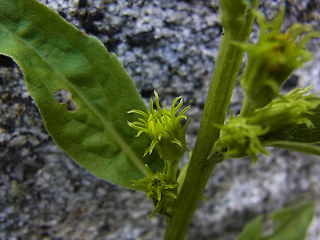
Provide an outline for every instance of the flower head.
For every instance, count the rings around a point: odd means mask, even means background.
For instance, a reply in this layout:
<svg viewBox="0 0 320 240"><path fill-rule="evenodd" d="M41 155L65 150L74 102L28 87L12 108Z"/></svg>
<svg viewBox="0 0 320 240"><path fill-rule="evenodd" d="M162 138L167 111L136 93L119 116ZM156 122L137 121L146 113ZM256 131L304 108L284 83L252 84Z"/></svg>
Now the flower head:
<svg viewBox="0 0 320 240"><path fill-rule="evenodd" d="M311 31L309 26L299 24L299 23L294 24L286 31L284 33L280 32L284 16L284 8L281 8L279 14L271 21L266 21L262 13L258 12L255 13L261 31L259 40L256 44L242 43L235 43L248 52L248 62L241 80L241 84L244 90L245 96L252 105L254 109L265 106L267 104L274 98L278 96L281 87L295 69L301 66L302 64L311 59L311 54L304 46L311 38L320 37L320 32Z"/></svg>
<svg viewBox="0 0 320 240"><path fill-rule="evenodd" d="M250 155L255 163L256 160L256 155L262 153L268 155L268 151L265 149L260 141L260 137L268 132L268 127L263 127L257 124L255 125L248 123L248 119L243 117L235 117L230 117L225 125L220 127L221 129L220 136L219 140L215 143L214 147L215 151L225 154L225 158L232 157L241 157Z"/></svg>
<svg viewBox="0 0 320 240"><path fill-rule="evenodd" d="M167 200L172 200L177 198L176 194L177 182L172 182L168 179L167 178L165 171L161 173L159 172L153 173L147 165L146 166L147 170L149 174L148 176L135 182L134 186L142 191L146 192L148 200L151 196L155 204L155 210L150 214L149 219L157 213L163 210L165 206L164 202Z"/></svg>
<svg viewBox="0 0 320 240"><path fill-rule="evenodd" d="M183 104L182 97L178 97L174 99L170 109L167 109L163 103L163 110L160 106L158 94L154 90L154 94L156 98L155 105L156 103L156 109L154 109L153 104L153 99L150 100L150 107L148 111L144 112L140 110L132 110L127 113L135 113L143 116L137 119L140 121L132 122L128 122L129 126L139 131L136 136L140 136L142 133L146 133L152 141L149 147L145 150L144 156L152 153L155 148L160 156L168 160L179 160L185 152L186 148L186 142L185 137L186 129L188 122L182 128L180 120L188 118L184 114L191 106L186 107L178 113L178 111Z"/></svg>
<svg viewBox="0 0 320 240"><path fill-rule="evenodd" d="M153 173L147 165L146 164L147 171L148 169L149 176L146 177L135 182L135 187L139 188L143 191L147 193L147 199L151 198L157 200L155 201L160 201L164 198L169 197L175 199L177 198L173 191L177 186L177 183L170 183L167 179L166 174L164 173L158 173L160 172Z"/></svg>
<svg viewBox="0 0 320 240"><path fill-rule="evenodd" d="M314 109L320 104L320 98L315 95L317 94L308 94L312 87L310 86L304 89L299 88L295 89L284 95L272 100L270 103L263 107L255 110L252 114L248 119L248 123L253 124L257 124L263 127L268 127L268 133L264 137L272 135L282 130L295 125L303 124L310 128L314 127L312 122L310 118Z"/></svg>

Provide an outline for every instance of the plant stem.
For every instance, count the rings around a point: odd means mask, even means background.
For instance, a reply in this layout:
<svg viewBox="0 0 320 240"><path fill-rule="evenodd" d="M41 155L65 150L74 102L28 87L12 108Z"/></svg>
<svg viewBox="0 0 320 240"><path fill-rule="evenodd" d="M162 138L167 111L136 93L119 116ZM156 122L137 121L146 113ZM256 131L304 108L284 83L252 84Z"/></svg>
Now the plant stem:
<svg viewBox="0 0 320 240"><path fill-rule="evenodd" d="M215 142L219 137L219 129L216 125L223 125L226 115L231 97L241 64L243 59L244 51L232 44L232 41L247 41L251 33L253 22L253 17L251 12L245 15L246 20L242 27L236 35L226 33L222 38L218 57L214 71L202 117L201 123L195 146L183 184L180 194L174 204L172 211L172 216L167 222L167 227L165 235L165 240L181 240L185 239L186 234L194 213L202 196L203 191L212 172L217 164L222 161L223 155L216 155L209 159L208 158ZM257 7L259 0L253 0L253 5Z"/></svg>
<svg viewBox="0 0 320 240"><path fill-rule="evenodd" d="M250 102L246 96L245 95L243 102L240 114L239 115L243 117L248 117L253 113L255 109L252 107Z"/></svg>
<svg viewBox="0 0 320 240"><path fill-rule="evenodd" d="M179 161L169 160L164 160L165 164L167 168L166 179L172 182L172 183L176 182L177 170L178 172L179 166Z"/></svg>

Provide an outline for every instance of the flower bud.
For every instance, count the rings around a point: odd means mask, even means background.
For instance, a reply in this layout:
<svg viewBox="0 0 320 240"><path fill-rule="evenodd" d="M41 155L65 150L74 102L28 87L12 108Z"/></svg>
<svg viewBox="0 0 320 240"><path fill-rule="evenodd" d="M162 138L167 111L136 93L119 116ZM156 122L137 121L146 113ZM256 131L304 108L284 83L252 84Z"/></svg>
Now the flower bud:
<svg viewBox="0 0 320 240"><path fill-rule="evenodd" d="M310 32L310 27L299 24L294 24L284 33L280 33L280 31L284 15L284 8L281 8L279 15L269 22L266 21L264 17L260 12L256 12L257 20L261 30L260 38L257 44L247 44L239 43L238 45L248 52L248 62L241 80L241 84L243 88L246 99L252 107L254 109L265 106L267 104L278 95L281 87L295 69L300 66L305 62L311 59L311 53L304 48L304 45L313 37L320 37L319 33L315 32Z"/></svg>
<svg viewBox="0 0 320 240"><path fill-rule="evenodd" d="M163 103L163 110L160 106L158 94L154 92L156 99L156 109L153 108L153 99L150 100L150 110L146 113L139 110L133 110L128 113L136 113L142 116L142 118L139 118L137 122L128 122L129 126L139 131L136 136L146 132L152 141L149 147L145 150L144 156L152 153L155 148L161 157L165 159L174 161L179 160L183 155L186 149L186 138L185 140L186 129L188 122L182 127L180 121L188 118L183 114L189 109L190 105L177 113L180 108L183 104L182 97L175 98L169 111ZM177 101L178 105L176 106Z"/></svg>
<svg viewBox="0 0 320 240"><path fill-rule="evenodd" d="M317 94L308 94L311 88L310 87L303 89L297 88L284 95L272 100L269 104L262 108L256 109L248 120L248 123L264 127L268 127L268 133L263 137L271 136L282 130L295 125L305 124L308 128L313 128L313 124L310 118L312 112L320 103L320 98L315 95Z"/></svg>
<svg viewBox="0 0 320 240"><path fill-rule="evenodd" d="M177 198L176 194L175 193L178 185L175 181L174 183L167 179L165 172L161 173L157 172L153 173L150 169L146 164L146 168L148 172L148 176L135 182L134 185L136 188L142 191L146 192L148 200L151 196L155 204L155 209L151 214L149 217L150 218L162 210L165 206L165 201L169 201Z"/></svg>
<svg viewBox="0 0 320 240"><path fill-rule="evenodd" d="M220 127L221 128L220 137L214 146L214 151L225 154L225 158L232 157L239 158L237 157L251 156L254 162L256 161L256 155L262 153L268 155L268 151L264 148L259 138L268 132L268 128L259 125L255 125L248 123L248 119L243 117L235 117L230 117L225 125Z"/></svg>

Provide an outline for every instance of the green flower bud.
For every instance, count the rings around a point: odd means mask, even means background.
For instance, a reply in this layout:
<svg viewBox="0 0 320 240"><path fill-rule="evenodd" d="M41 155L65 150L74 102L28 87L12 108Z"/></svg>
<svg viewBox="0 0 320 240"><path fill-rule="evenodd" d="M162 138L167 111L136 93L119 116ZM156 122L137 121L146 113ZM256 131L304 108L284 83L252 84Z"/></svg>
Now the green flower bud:
<svg viewBox="0 0 320 240"><path fill-rule="evenodd" d="M149 175L149 176L146 177L137 181L136 181L134 185L147 193L147 198L149 199L150 197L158 201L161 201L165 195L165 197L170 197L176 200L176 196L172 190L176 188L177 187L177 183L171 183L167 180L166 175L165 173L158 173L160 172L153 173L147 165L145 165L148 171Z"/></svg>
<svg viewBox="0 0 320 240"><path fill-rule="evenodd" d="M225 153L225 158L232 157L242 157L247 155L251 156L254 162L256 161L256 155L261 153L265 154L269 154L267 150L262 145L259 138L268 132L268 128L259 125L255 125L248 123L248 119L243 117L235 117L230 117L225 125L220 127L221 128L220 137L213 147L216 152Z"/></svg>
<svg viewBox="0 0 320 240"><path fill-rule="evenodd" d="M153 173L147 165L145 165L149 174L148 176L135 182L134 185L136 187L142 191L146 192L148 200L151 197L156 205L155 209L150 216L150 218L158 212L161 211L164 206L165 201L169 200L169 201L177 198L176 193L175 195L176 189L178 184L176 182L174 183L167 179L166 173L166 170L162 173L157 172Z"/></svg>
<svg viewBox="0 0 320 240"><path fill-rule="evenodd" d="M313 124L310 118L312 112L320 103L320 98L313 94L305 95L311 90L311 86L303 90L299 88L291 91L290 92L271 101L269 104L262 108L256 109L248 120L249 124L259 125L268 128L268 133L263 137L265 138L270 135L275 134L279 131L285 129L294 125L305 124L308 128L313 128Z"/></svg>
<svg viewBox="0 0 320 240"><path fill-rule="evenodd" d="M253 109L265 106L267 104L278 95L281 87L291 74L296 69L305 62L311 59L311 53L305 49L304 45L308 42L310 38L320 36L319 32L310 32L310 27L299 24L294 24L284 33L280 33L281 26L284 16L284 8L281 8L279 15L269 22L266 21L262 13L256 11L257 21L261 30L260 38L257 44L242 43L236 44L248 52L248 62L241 80L241 84L243 88L246 99Z"/></svg>
<svg viewBox="0 0 320 240"><path fill-rule="evenodd" d="M152 153L154 149L158 152L160 156L167 160L175 161L180 159L183 155L186 149L186 138L185 140L186 129L188 122L182 127L180 121L188 118L183 114L191 107L189 106L177 113L180 108L183 104L182 97L175 98L169 111L163 103L163 110L160 106L158 94L154 91L156 99L156 109L153 108L153 99L150 100L150 110L146 113L140 110L132 110L128 113L136 113L142 116L142 118L139 118L137 122L128 122L129 126L137 130L138 130L137 137L143 133L149 134L148 135L152 141L149 147L145 150L144 156ZM177 101L178 105L176 106Z"/></svg>

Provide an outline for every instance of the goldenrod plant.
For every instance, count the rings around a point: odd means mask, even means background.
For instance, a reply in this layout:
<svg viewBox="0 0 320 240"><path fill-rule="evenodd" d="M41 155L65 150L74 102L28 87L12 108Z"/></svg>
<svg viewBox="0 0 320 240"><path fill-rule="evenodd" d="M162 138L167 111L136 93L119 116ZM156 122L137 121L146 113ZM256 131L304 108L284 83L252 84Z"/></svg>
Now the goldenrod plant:
<svg viewBox="0 0 320 240"><path fill-rule="evenodd" d="M226 159L248 156L255 162L258 154L270 154L266 147L277 147L312 154L320 155L320 97L309 93L311 87L296 89L284 95L280 95L280 89L292 72L313 57L305 46L310 39L320 36L308 26L296 24L283 31L284 8L279 8L279 14L270 22L257 10L260 0L220 0L220 11L223 35L208 93L196 142L189 154L189 162L180 169L180 161L187 149L186 132L189 121L187 115L188 106L183 108L183 96L175 98L169 109L160 103L158 93L154 92L155 100L150 100L149 108L145 105L134 84L114 54L110 54L99 40L76 29L57 14L36 0L0 0L0 53L11 57L20 67L27 82L28 91L37 104L47 129L56 143L79 164L96 176L117 185L146 193L147 198L151 198L156 209L149 215L162 214L166 221L165 240L183 240L210 176L217 165ZM303 240L314 213L315 205L312 201L294 208L288 208L258 217L248 224L239 236L238 240L288 239ZM244 94L243 106L240 114L226 118L231 97L245 53L249 56L240 81ZM61 90L69 91L74 106L73 110L55 100L54 94ZM266 237L263 232L263 221L270 219L277 223L275 231ZM260 27L260 36L257 43L248 43L255 19Z"/></svg>

